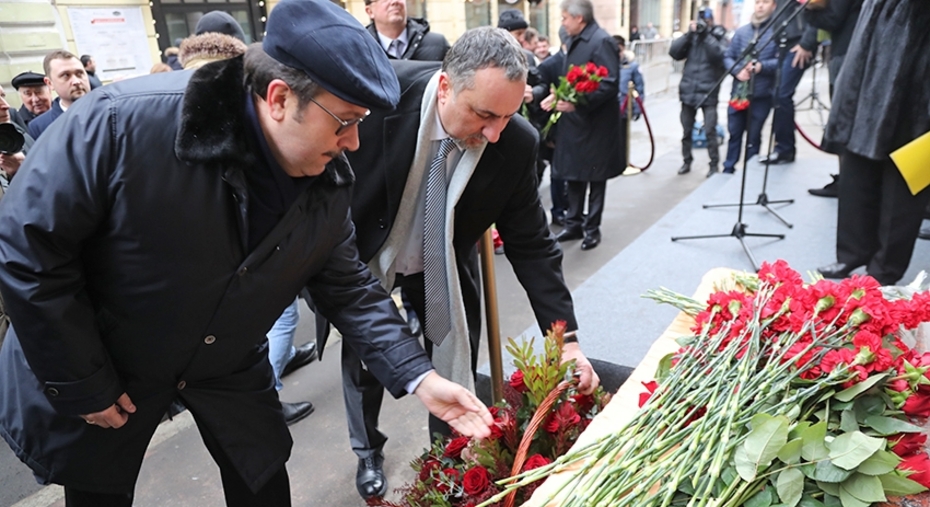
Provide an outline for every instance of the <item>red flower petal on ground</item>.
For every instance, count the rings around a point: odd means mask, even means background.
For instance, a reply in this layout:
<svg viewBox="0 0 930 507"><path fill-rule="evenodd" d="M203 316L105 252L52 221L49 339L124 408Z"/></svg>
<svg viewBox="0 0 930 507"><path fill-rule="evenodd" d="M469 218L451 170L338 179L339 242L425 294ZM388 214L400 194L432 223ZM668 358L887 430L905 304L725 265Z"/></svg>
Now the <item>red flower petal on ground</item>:
<svg viewBox="0 0 930 507"><path fill-rule="evenodd" d="M643 407L648 401L658 388L658 383L655 381L648 382L642 382L643 385L648 391L639 395L639 408Z"/></svg>
<svg viewBox="0 0 930 507"><path fill-rule="evenodd" d="M449 458L456 459L460 457L462 452L469 443L470 439L467 437L459 437L451 440L446 446L444 452L444 456Z"/></svg>
<svg viewBox="0 0 930 507"><path fill-rule="evenodd" d="M490 477L488 471L483 467L478 465L466 471L462 479L463 488L465 493L469 495L478 495L486 490L490 483Z"/></svg>

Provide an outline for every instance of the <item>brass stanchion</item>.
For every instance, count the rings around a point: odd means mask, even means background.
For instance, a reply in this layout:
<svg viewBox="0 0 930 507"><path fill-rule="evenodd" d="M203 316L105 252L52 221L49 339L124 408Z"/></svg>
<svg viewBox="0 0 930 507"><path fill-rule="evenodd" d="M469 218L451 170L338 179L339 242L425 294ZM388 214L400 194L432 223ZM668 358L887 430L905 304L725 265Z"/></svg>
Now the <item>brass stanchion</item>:
<svg viewBox="0 0 930 507"><path fill-rule="evenodd" d="M496 280L494 264L494 249L491 229L489 228L482 237L480 244L481 261L488 341L491 379L491 388L492 400L495 404L503 399L503 375L501 341L500 337L498 305L496 287Z"/></svg>
<svg viewBox="0 0 930 507"><path fill-rule="evenodd" d="M624 176L628 176L638 174L642 172L642 170L631 165L631 136L633 109L635 89L634 84L631 79L628 83L628 92L626 98L627 115L626 116L626 157L627 165L622 174Z"/></svg>

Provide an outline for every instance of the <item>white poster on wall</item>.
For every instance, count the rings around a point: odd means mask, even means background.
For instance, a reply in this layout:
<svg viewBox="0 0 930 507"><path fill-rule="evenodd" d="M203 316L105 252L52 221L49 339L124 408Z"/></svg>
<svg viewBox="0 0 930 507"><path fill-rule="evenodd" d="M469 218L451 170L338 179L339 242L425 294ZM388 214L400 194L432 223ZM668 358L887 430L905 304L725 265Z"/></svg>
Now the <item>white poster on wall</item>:
<svg viewBox="0 0 930 507"><path fill-rule="evenodd" d="M125 78L149 73L153 63L150 51L141 7L72 8L67 9L79 56L87 53L95 59L97 70L97 77L104 81Z"/></svg>

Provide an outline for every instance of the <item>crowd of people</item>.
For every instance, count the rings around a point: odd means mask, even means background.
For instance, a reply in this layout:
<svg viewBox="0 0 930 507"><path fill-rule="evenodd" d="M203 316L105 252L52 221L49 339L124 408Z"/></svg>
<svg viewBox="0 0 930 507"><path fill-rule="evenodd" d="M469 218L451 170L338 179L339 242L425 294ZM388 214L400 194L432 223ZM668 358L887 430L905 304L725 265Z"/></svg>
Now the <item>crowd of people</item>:
<svg viewBox="0 0 930 507"><path fill-rule="evenodd" d="M473 394L482 315L476 242L492 226L543 331L558 319L567 323L563 359L575 361L582 391L591 392L600 380L582 351L571 293L563 280L561 242L579 241L584 252L599 246L607 183L626 169L625 122L628 89L645 98L643 77L625 39L598 26L591 0L562 0L559 45L532 28L518 9L502 10L496 26L468 30L452 45L423 18L408 17L404 0L366 0L367 27L327 0L283 0L272 10L263 42L249 45L240 25L226 12L212 11L146 76L103 85L93 57L57 50L44 57L43 73L23 72L11 80L24 105L13 111L0 94L0 123L12 123L24 141L17 151L0 153L0 289L4 324L11 324L0 349L0 433L41 482L63 484L68 507L129 505L147 443L163 416L189 409L220 471L228 506L289 506L287 462L292 444L287 427L312 414L312 402L280 403L281 378L321 357L332 326L341 333L343 392L358 493L366 499L386 494L384 435L377 424L385 389L393 396L415 394L429 410L429 434L487 435L491 414ZM828 9L794 17L773 0L755 0L752 20L728 38L707 8L670 47L671 58L685 61L680 85L683 174L692 171L692 129L700 110L711 159L707 174L734 173L740 158L760 155L762 126L772 109L775 145L761 161L776 165L795 161L793 94L817 47L817 29L830 29L834 40L829 66L834 104L824 146L840 154L840 176L817 195L840 195L836 264L820 269L826 277L844 277L863 264L881 283L896 283L907 267L930 194L910 195L887 155L929 129L930 119L893 106L894 93L880 103L896 114L879 116L888 134L879 137L849 110L861 106L863 93L888 87L870 76L895 76L919 89L926 75L861 57L880 43L875 25L899 21L904 29L894 51L925 65L929 11L912 0L832 0ZM597 89L575 102L560 100L554 91L569 68L591 64L603 69ZM727 154L720 160L716 112L722 76L732 74ZM301 300L316 314L316 341L295 345ZM538 189L548 169L552 207L547 217ZM652 23L629 34L631 42L659 37ZM907 101L927 112L930 92ZM551 130L543 129L553 114L561 115ZM390 295L400 294L402 313Z"/></svg>

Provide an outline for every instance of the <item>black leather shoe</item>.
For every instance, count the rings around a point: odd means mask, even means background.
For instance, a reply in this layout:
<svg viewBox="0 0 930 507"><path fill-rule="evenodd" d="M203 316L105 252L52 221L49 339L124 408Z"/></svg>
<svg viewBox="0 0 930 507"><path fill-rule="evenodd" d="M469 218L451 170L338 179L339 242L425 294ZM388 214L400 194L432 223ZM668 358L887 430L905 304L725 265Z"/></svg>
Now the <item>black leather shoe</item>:
<svg viewBox="0 0 930 507"><path fill-rule="evenodd" d="M711 165L707 174L706 177L709 178L713 175L719 172L719 169L717 165Z"/></svg>
<svg viewBox="0 0 930 507"><path fill-rule="evenodd" d="M311 402L304 402L290 403L282 402L281 404L286 424L289 426L305 418L314 412L315 409Z"/></svg>
<svg viewBox="0 0 930 507"><path fill-rule="evenodd" d="M561 227L565 225L565 218L563 214L552 214L551 220L551 224L556 226L560 226Z"/></svg>
<svg viewBox="0 0 930 507"><path fill-rule="evenodd" d="M691 164L689 163L684 163L678 171L677 174L681 175L689 173L691 169Z"/></svg>
<svg viewBox="0 0 930 507"><path fill-rule="evenodd" d="M356 485L359 493L363 499L368 499L378 497L383 497L387 491L387 481L382 467L384 458L382 453L377 453L373 455L365 458L359 459L356 478Z"/></svg>
<svg viewBox="0 0 930 507"><path fill-rule="evenodd" d="M596 231L589 234L586 234L582 242L581 246L581 250L590 250L598 246L601 241L601 235L599 231Z"/></svg>
<svg viewBox="0 0 930 507"><path fill-rule="evenodd" d="M288 375L294 371L316 360L318 357L315 340L296 348L295 354L288 362L285 366L281 374L282 378Z"/></svg>
<svg viewBox="0 0 930 507"><path fill-rule="evenodd" d="M924 227L919 231L918 235L918 238L924 240L930 240L930 226L926 226L928 227Z"/></svg>
<svg viewBox="0 0 930 507"><path fill-rule="evenodd" d="M809 189L808 191L811 195L825 197L831 197L835 198L838 197L838 175L831 175L833 181L821 188Z"/></svg>
<svg viewBox="0 0 930 507"><path fill-rule="evenodd" d="M774 165L785 164L794 162L795 158L795 154L786 154L775 151L771 156L767 157L762 157L759 159L759 163L764 164Z"/></svg>
<svg viewBox="0 0 930 507"><path fill-rule="evenodd" d="M577 229L566 229L562 231L556 236L556 240L560 242L581 239L585 236L583 231L579 228Z"/></svg>
<svg viewBox="0 0 930 507"><path fill-rule="evenodd" d="M817 271L826 278L831 279L840 279L848 277L850 273L862 265L851 265L844 263L839 262L818 268Z"/></svg>

